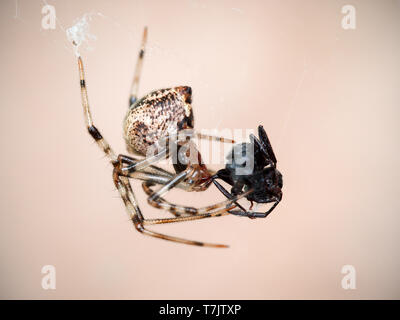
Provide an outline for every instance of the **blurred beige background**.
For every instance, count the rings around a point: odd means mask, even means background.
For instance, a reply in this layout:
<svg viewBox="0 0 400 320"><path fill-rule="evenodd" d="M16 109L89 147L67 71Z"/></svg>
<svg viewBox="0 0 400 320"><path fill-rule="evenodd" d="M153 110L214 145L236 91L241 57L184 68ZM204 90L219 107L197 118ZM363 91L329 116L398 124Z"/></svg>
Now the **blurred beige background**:
<svg viewBox="0 0 400 320"><path fill-rule="evenodd" d="M311 299L400 298L399 202L400 32L400 1L213 1L209 0L143 1L47 1L55 6L58 22L56 30L43 30L41 26L43 1L3 0L0 12L1 67L0 82L1 207L0 224L0 298L85 299L265 299L298 298ZM81 108L76 60L63 31L84 13L102 13L91 20L90 32L98 38L82 53L86 67L89 97L96 124L117 152L126 153L122 135L122 120L126 111L130 83L143 27L149 25L149 49L146 56L140 90L143 94L157 88L186 84L193 87L196 128L232 128L255 129L261 123L266 128L278 158L278 166L284 177L284 200L266 220L252 220L232 216L183 224L158 226L158 231L193 239L231 244L226 250L191 247L145 237L134 230L111 179L111 167L86 132ZM203 205L218 202L224 198L212 188L203 194L171 193L168 198L179 203ZM357 271L356 290L344 290L341 286L343 265L353 265ZM343 30L341 8L348 3L356 7L356 30ZM56 290L43 290L41 268L45 265L56 266ZM146 216L164 216L168 214L148 206L139 184L134 182L136 193Z"/></svg>

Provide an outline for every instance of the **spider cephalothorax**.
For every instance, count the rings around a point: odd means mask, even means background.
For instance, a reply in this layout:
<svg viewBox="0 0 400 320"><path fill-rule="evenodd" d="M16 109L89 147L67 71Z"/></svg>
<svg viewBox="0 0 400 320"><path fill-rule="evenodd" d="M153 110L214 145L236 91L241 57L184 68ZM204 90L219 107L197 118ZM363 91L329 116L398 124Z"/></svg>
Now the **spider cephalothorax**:
<svg viewBox="0 0 400 320"><path fill-rule="evenodd" d="M258 126L259 139L253 135L250 136L250 143L235 144L227 158L229 161L224 169L218 171L214 178L219 178L232 186L231 193L234 196L246 191L253 190L246 197L248 201L259 203L265 203L276 202L266 213L247 212L242 207L242 211L230 211L231 213L253 217L264 217L272 211L282 198L282 188L283 184L282 175L276 168L277 161L268 137L262 125ZM221 191L221 186L217 185Z"/></svg>

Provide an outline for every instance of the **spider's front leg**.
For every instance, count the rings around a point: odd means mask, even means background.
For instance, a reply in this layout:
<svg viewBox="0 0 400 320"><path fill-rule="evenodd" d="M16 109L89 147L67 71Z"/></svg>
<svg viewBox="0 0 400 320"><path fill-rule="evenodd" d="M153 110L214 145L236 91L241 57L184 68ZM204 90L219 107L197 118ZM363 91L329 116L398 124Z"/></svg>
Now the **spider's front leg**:
<svg viewBox="0 0 400 320"><path fill-rule="evenodd" d="M89 104L87 91L83 63L81 58L79 55L78 59L78 63L80 78L81 97L84 114L85 118L85 122L89 133L95 141L112 163L117 163L117 158L114 152L108 143L103 137L99 130L94 126Z"/></svg>

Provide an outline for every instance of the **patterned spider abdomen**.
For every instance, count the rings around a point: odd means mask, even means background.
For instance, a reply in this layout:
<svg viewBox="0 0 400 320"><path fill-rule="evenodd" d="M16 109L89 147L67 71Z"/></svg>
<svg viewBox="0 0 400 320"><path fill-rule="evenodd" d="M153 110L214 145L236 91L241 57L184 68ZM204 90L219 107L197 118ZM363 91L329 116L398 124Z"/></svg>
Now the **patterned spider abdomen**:
<svg viewBox="0 0 400 320"><path fill-rule="evenodd" d="M191 87L183 86L173 88L156 90L150 93L131 105L124 121L124 136L128 150L142 155L146 155L148 148L168 135L175 134L182 129L193 129L193 114L191 105L192 95Z"/></svg>

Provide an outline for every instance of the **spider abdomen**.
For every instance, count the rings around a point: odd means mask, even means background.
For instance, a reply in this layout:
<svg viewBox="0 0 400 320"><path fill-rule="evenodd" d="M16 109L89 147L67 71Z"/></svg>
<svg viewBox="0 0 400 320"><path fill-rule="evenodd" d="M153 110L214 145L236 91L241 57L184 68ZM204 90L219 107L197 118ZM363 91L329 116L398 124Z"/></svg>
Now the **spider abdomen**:
<svg viewBox="0 0 400 320"><path fill-rule="evenodd" d="M169 135L174 134L179 130L184 129L193 128L193 115L191 105L191 88L184 86L167 89L162 89L154 91L134 103L129 109L124 121L124 136L128 149L145 156L149 147L158 142L163 138Z"/></svg>

